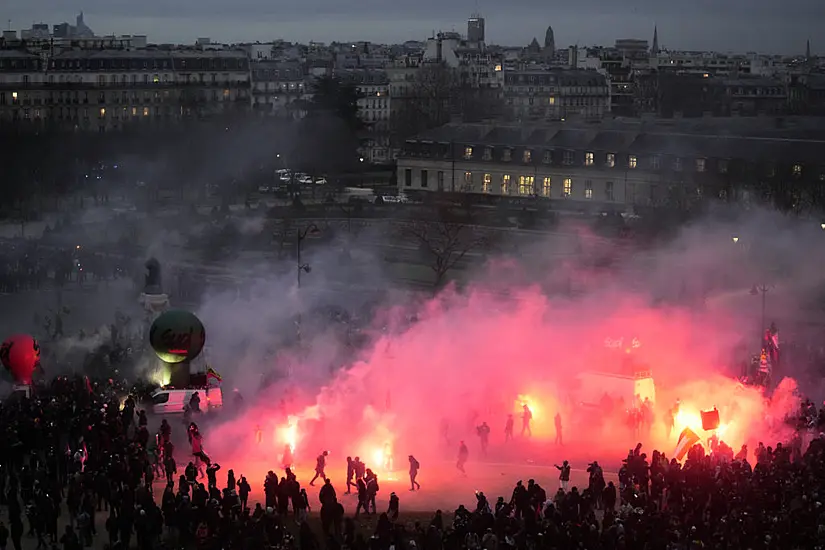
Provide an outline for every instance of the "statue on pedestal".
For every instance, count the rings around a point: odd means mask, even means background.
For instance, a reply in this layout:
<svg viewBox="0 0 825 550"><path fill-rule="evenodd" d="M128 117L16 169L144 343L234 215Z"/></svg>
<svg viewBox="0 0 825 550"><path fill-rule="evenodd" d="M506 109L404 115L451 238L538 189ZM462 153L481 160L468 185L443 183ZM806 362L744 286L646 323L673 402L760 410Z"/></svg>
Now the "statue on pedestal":
<svg viewBox="0 0 825 550"><path fill-rule="evenodd" d="M161 267L159 261L154 258L150 258L145 263L145 281L144 294L163 294L162 287Z"/></svg>
<svg viewBox="0 0 825 550"><path fill-rule="evenodd" d="M161 267L159 261L154 258L150 258L145 263L145 282L144 289L141 295L140 300L149 315L156 315L167 309L170 305L168 296L164 293L162 288Z"/></svg>

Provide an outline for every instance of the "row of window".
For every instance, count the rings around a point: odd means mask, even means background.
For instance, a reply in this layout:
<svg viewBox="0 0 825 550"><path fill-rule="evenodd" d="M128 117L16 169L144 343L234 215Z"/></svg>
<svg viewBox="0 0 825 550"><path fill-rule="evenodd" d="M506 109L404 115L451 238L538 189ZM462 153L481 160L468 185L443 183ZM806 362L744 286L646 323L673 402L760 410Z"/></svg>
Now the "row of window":
<svg viewBox="0 0 825 550"><path fill-rule="evenodd" d="M168 106L164 108L158 107L133 107L129 108L125 107L112 109L100 108L97 113L99 119L111 118L116 120L119 118L137 117L162 116L171 116L173 109ZM22 110L22 118L26 120L43 118L50 116L60 120L65 119L81 118L88 119L90 116L90 110L86 108L79 109L75 108L59 108L46 110L37 108L31 109L26 108Z"/></svg>
<svg viewBox="0 0 825 550"><path fill-rule="evenodd" d="M229 84L232 80L229 73L223 73L221 79L217 73L212 73L207 80L206 73L198 73L197 78L193 78L194 75L184 74L178 79L165 72L162 76L158 74L151 75L145 74L139 79L137 74L131 74L130 78L127 74L117 75L98 75L97 86L123 86L130 83L134 85L141 84L146 85L153 84L157 85L161 84L198 83L205 84L210 81L212 85L223 84ZM50 85L59 84L83 84L82 75L58 75L57 80L54 75L49 75L46 82ZM45 84L45 82L31 82L29 75L23 75L19 83L24 87L31 85ZM6 82L6 84L14 85L14 82ZM242 79L235 82L244 82Z"/></svg>
<svg viewBox="0 0 825 550"><path fill-rule="evenodd" d="M159 60L137 60L131 59L93 60L70 60L54 59L49 62L49 69L58 71L71 70L160 70L173 69L186 70L188 65L188 70L222 70L245 70L247 66L245 58L224 59L216 58L193 58L195 59ZM24 59L16 59L4 60L0 59L0 70L8 69L12 71L30 71L34 72L40 70L40 60Z"/></svg>
<svg viewBox="0 0 825 550"><path fill-rule="evenodd" d="M589 88L598 88L606 85L606 78L598 76L582 84L573 80L569 80L563 77L563 75L558 76L550 74L514 74L507 72L504 79L505 85L516 86L536 85L541 86L552 86L556 85L573 87L579 94Z"/></svg>
<svg viewBox="0 0 825 550"><path fill-rule="evenodd" d="M701 173L709 170L708 158L696 158L694 162L694 170ZM662 170L662 158L658 154L648 157L649 164L648 168L652 170ZM681 171L686 169L685 159L675 156L671 161L670 168L675 171ZM563 151L562 165L572 166L575 162L575 151ZM616 167L617 155L613 153L605 153L603 166L610 168ZM717 172L721 174L727 173L729 168L727 159L717 159L715 163ZM596 152L586 152L584 156L584 166L596 166ZM635 155L627 155L627 168L634 169L639 168L639 158ZM525 148L522 152L522 162L526 164L533 162L533 151ZM465 146L463 157L466 160L472 160L476 154L473 146ZM488 161L493 160L493 149L489 147L484 147L481 160ZM502 152L501 160L505 162L512 162L512 148L505 148ZM542 160L543 164L552 164L552 151L544 150ZM792 169L793 176L800 176L802 172L802 164L793 164ZM768 176L772 178L775 174L775 168L772 164L768 169Z"/></svg>
<svg viewBox="0 0 825 550"><path fill-rule="evenodd" d="M521 175L515 181L510 174L502 174L499 181L494 181L493 175L489 173L481 174L480 186L476 186L478 174L468 171L463 173L463 179L459 189L454 189L454 184L450 181L450 191L497 193L501 195L536 196L551 198L554 182L553 176L545 176L536 181L536 177L531 175ZM572 177L562 177L561 198L570 198L574 192L574 182ZM613 181L606 181L604 187L603 201L615 201ZM583 195L585 199L594 199L593 180L584 180ZM445 191L445 173L437 170L436 177L436 188L440 191ZM420 172L420 186L425 189L429 188L429 171L423 168ZM404 174L405 180L404 187L412 187L413 179L412 169L406 169Z"/></svg>
<svg viewBox="0 0 825 550"><path fill-rule="evenodd" d="M60 92L56 95L50 92L46 97L37 96L33 98L26 94L11 93L7 102L6 92L0 92L0 107L9 104L13 106L24 105L24 106L33 104L38 105L43 104L48 105L65 103L84 104L90 103L89 92L75 92ZM161 102L170 100L170 94L168 90L164 90L162 96L160 92L156 91L151 95L148 91L143 92L142 97L137 91L128 92L124 91L119 94L116 92L109 94L108 99L105 92L99 92L97 100L98 104L111 103L137 103L141 97L143 103ZM216 101L220 99L227 100L231 98L231 90L223 89L221 95L217 89L211 89L211 99ZM200 90L200 96L203 100L207 99L206 90Z"/></svg>
<svg viewBox="0 0 825 550"><path fill-rule="evenodd" d="M252 76L254 80L263 81L283 80L292 81L303 80L304 76L303 70L297 69L286 69L282 70L274 69L258 69L252 71Z"/></svg>
<svg viewBox="0 0 825 550"><path fill-rule="evenodd" d="M247 64L246 58L224 58L206 57L183 59L177 58L172 60L164 59L146 59L142 60L132 59L105 59L89 60L77 59L71 60L53 59L50 63L50 68L58 70L70 70L74 69L97 70L127 69L136 70L164 69L173 68L176 64L178 69L186 69L188 64L188 69L226 69L231 70L236 69L241 70L246 68Z"/></svg>

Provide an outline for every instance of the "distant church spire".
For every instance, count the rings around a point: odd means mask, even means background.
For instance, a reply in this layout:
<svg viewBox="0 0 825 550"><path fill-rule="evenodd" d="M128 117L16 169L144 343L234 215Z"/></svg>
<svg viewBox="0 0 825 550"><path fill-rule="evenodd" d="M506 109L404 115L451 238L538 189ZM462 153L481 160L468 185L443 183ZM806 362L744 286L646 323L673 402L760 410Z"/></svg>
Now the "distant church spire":
<svg viewBox="0 0 825 550"><path fill-rule="evenodd" d="M658 32L657 26L655 24L654 29L654 31L653 40L651 48L651 54L655 55L659 53Z"/></svg>

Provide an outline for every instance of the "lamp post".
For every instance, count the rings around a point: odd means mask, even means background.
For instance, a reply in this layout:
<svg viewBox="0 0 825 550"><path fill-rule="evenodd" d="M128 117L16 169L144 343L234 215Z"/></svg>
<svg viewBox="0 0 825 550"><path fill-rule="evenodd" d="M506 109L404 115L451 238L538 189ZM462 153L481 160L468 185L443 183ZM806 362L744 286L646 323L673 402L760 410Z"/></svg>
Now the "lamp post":
<svg viewBox="0 0 825 550"><path fill-rule="evenodd" d="M311 266L307 263L302 263L301 256L302 241L310 235L314 235L320 232L319 228L313 223L312 223L297 233L296 251L297 267L297 283L299 290L301 287L301 283L302 273L307 273L308 275L311 271ZM296 335L300 346L301 341L301 336L302 314L299 305L299 311L296 323Z"/></svg>
<svg viewBox="0 0 825 550"><path fill-rule="evenodd" d="M766 306L766 294L770 291L771 287L765 284L760 285L755 285L751 288L750 293L753 297L761 294L762 297L761 302L761 314L760 337L761 339L762 332L765 328Z"/></svg>
<svg viewBox="0 0 825 550"><path fill-rule="evenodd" d="M301 276L302 272L309 274L311 271L311 266L306 263L302 263L301 254L302 242L310 235L314 235L320 232L319 228L313 222L303 230L298 232L296 246L297 268L297 282L299 289L301 286Z"/></svg>

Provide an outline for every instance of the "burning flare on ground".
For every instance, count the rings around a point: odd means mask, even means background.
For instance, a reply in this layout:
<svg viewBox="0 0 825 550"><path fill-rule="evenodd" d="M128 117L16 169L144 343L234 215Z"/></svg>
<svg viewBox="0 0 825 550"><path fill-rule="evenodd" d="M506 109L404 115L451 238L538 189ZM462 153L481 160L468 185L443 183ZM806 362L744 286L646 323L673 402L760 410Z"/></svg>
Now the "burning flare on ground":
<svg viewBox="0 0 825 550"><path fill-rule="evenodd" d="M292 453L294 453L298 442L298 419L295 415L290 415L287 420L287 423L276 427L276 443L283 445L288 445Z"/></svg>

